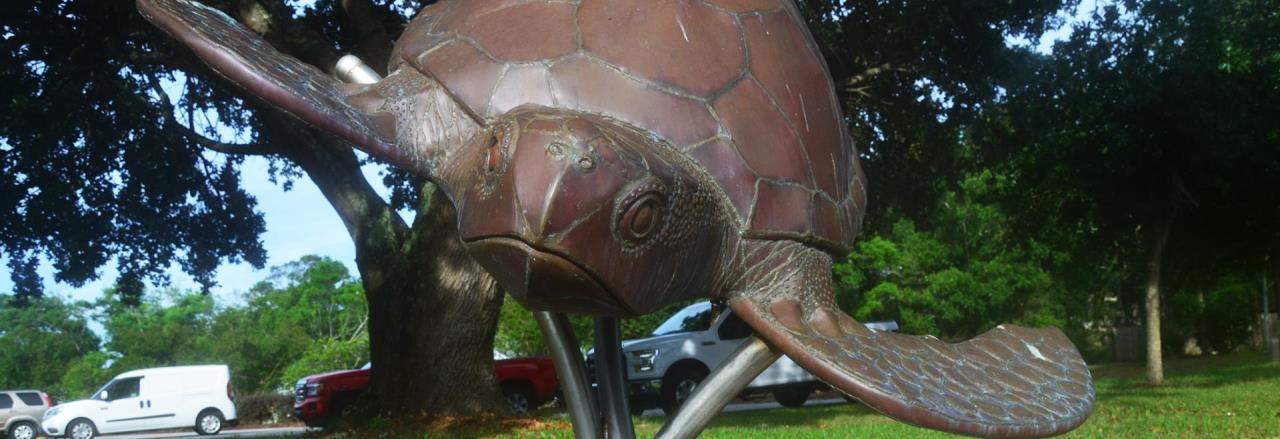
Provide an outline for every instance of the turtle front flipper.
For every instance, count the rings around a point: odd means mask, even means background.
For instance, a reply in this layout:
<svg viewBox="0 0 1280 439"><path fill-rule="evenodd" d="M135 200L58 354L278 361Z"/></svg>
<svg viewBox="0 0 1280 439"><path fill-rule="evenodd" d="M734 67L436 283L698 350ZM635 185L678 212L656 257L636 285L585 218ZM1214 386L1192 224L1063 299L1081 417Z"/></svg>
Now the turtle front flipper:
<svg viewBox="0 0 1280 439"><path fill-rule="evenodd" d="M372 155L397 165L433 176L445 153L457 148L479 130L479 126L448 94L438 82L411 69L398 70L377 83L367 85L345 84L314 67L278 51L256 34L220 11L191 0L137 0L137 7L144 17L188 47L216 72L255 96L299 119L351 142Z"/></svg>
<svg viewBox="0 0 1280 439"><path fill-rule="evenodd" d="M903 422L948 432L987 437L1034 437L1060 434L1079 426L1092 411L1095 396L1090 373L1075 346L1055 328L1032 329L1005 324L967 341L951 344L934 338L872 331L837 309L833 298L829 256L814 250L761 252L752 265L757 287L729 295L728 305L770 343L818 378L885 414Z"/></svg>

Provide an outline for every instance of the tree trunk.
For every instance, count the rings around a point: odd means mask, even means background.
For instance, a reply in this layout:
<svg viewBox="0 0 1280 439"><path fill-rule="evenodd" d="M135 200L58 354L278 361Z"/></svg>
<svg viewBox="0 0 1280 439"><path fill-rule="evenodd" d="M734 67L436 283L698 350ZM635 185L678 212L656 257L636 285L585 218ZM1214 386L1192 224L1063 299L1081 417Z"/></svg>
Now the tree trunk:
<svg viewBox="0 0 1280 439"><path fill-rule="evenodd" d="M339 214L355 245L357 262L369 307L370 354L373 365L367 403L374 413L388 415L429 413L461 415L500 411L503 407L493 374L493 341L502 298L495 282L466 252L457 235L455 209L442 197L420 206L413 227L407 226L391 206L376 194L361 174L358 161L348 145L310 129L301 129L280 114L266 117L268 129L288 145L286 155L305 170Z"/></svg>
<svg viewBox="0 0 1280 439"><path fill-rule="evenodd" d="M413 226L407 225L389 204L379 196L366 181L351 146L317 130L300 126L294 119L250 97L250 104L264 124L260 136L276 152L301 167L339 214L355 246L357 267L365 290L369 313L370 354L373 365L367 402L377 414L468 414L499 411L505 408L494 380L493 343L502 297L493 279L466 253L457 235L455 210L442 196L434 206L420 206ZM283 0L241 2L225 10L283 52L325 71L331 71L340 54L325 36L292 18L292 11ZM396 16L386 7L364 0L340 2L341 16L365 61L383 73L392 47L383 19ZM206 68L196 63L190 70ZM208 71L204 77L217 77Z"/></svg>
<svg viewBox="0 0 1280 439"><path fill-rule="evenodd" d="M1148 383L1155 385L1163 383L1164 375L1162 359L1160 293L1161 269L1165 245L1168 238L1172 222L1172 215L1166 215L1153 221L1151 247L1148 259L1147 272L1148 276L1145 295L1147 349L1146 350L1146 372Z"/></svg>
<svg viewBox="0 0 1280 439"><path fill-rule="evenodd" d="M455 210L442 196L427 210L419 214L411 239L402 251L383 254L395 259L357 257L357 262L364 277L370 312L370 350L374 367L371 376L372 401L381 412L412 413L423 411L442 414L472 414L502 410L494 376L493 343L502 297L491 277L467 255L457 235Z"/></svg>

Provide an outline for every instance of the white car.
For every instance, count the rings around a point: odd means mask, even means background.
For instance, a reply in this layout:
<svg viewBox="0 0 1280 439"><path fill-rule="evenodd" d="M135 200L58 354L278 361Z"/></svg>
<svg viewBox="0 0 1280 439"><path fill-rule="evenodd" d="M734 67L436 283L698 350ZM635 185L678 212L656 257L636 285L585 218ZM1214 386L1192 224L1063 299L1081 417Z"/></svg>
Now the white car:
<svg viewBox="0 0 1280 439"><path fill-rule="evenodd" d="M636 412L658 406L670 415L690 395L695 387L713 370L720 366L746 339L752 332L749 326L726 307L715 307L709 302L700 302L688 306L675 314L654 330L650 338L623 341L622 346L627 365L626 369L631 395L630 402L632 410ZM813 391L828 387L787 357L783 356L750 383L744 393L772 393L775 400L785 407L802 406ZM872 330L897 330L896 321L867 323Z"/></svg>
<svg viewBox="0 0 1280 439"><path fill-rule="evenodd" d="M90 439L100 434L104 434L175 428L192 428L201 435L217 434L225 424L234 424L237 417L229 369L226 365L202 365L155 368L130 371L117 376L96 392L92 398L58 405L45 412L41 425L48 436L63 436L75 439Z"/></svg>

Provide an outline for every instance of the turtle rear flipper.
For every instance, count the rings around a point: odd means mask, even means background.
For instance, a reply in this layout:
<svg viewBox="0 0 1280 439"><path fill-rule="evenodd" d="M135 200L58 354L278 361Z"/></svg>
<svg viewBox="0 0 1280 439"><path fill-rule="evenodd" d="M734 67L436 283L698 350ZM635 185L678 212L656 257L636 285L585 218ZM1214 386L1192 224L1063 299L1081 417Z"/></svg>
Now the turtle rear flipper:
<svg viewBox="0 0 1280 439"><path fill-rule="evenodd" d="M729 300L732 309L786 355L819 378L889 416L907 423L949 432L988 437L1031 437L1061 434L1083 423L1092 409L1094 397L1090 374L1077 350L1061 332L1053 328L1035 329L1004 325L965 342L950 344L934 338L871 331L844 313L829 308L805 309L800 300L782 299L766 304L743 297Z"/></svg>
<svg viewBox="0 0 1280 439"><path fill-rule="evenodd" d="M987 437L1038 437L1064 433L1080 425L1092 411L1095 396L1090 373L1079 353L1062 332L1054 328L1031 329L1005 324L967 341L951 344L934 338L873 331L837 309L831 291L830 258L814 250L796 252L784 251L768 253L749 275L765 286L729 295L727 304L767 341L818 378L888 416L907 423L948 432Z"/></svg>

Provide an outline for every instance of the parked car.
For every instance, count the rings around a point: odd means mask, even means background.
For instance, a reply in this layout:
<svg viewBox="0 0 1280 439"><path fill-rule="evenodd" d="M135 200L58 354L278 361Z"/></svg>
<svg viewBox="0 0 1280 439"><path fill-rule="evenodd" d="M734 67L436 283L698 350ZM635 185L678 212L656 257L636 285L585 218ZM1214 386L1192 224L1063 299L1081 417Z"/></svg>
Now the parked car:
<svg viewBox="0 0 1280 439"><path fill-rule="evenodd" d="M9 390L0 392L0 434L6 434L9 439L33 439L40 434L39 423L41 416L52 404L51 400L46 393L36 390Z"/></svg>
<svg viewBox="0 0 1280 439"><path fill-rule="evenodd" d="M367 363L359 369L330 372L306 377L296 382L294 412L296 417L311 427L323 426L340 417L342 413L368 386L371 364ZM558 391L559 385L552 360L548 357L524 358L495 360L495 376L507 402L512 411L522 413L529 411L554 398Z"/></svg>
<svg viewBox="0 0 1280 439"><path fill-rule="evenodd" d="M231 384L229 367L225 365L201 365L142 369L120 374L106 384L89 399L60 404L45 412L42 423L45 433L51 436L64 436L76 439L89 439L102 434L191 427L202 436L216 434L226 425L234 425L237 418L234 390Z"/></svg>
<svg viewBox="0 0 1280 439"><path fill-rule="evenodd" d="M294 415L310 427L324 426L341 415L344 409L350 405L368 386L370 363L358 369L336 371L307 376L296 382L295 389Z"/></svg>
<svg viewBox="0 0 1280 439"><path fill-rule="evenodd" d="M624 341L622 345L629 385L631 410L637 412L656 407L669 414L674 412L710 372L718 367L753 333L748 324L724 306L714 306L709 302L700 302L688 306L677 312L653 331L651 337ZM778 403L787 407L802 406L814 391L828 387L784 355L751 382L743 393L747 395L754 394L771 393ZM897 330L897 324L890 321L865 324L873 330Z"/></svg>
<svg viewBox="0 0 1280 439"><path fill-rule="evenodd" d="M514 413L526 413L555 398L559 391L559 383L553 360L549 357L529 357L523 358L504 359L495 361L495 376L507 403Z"/></svg>

